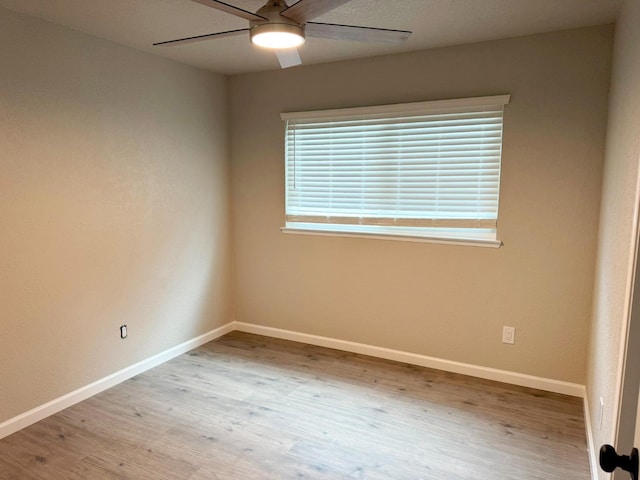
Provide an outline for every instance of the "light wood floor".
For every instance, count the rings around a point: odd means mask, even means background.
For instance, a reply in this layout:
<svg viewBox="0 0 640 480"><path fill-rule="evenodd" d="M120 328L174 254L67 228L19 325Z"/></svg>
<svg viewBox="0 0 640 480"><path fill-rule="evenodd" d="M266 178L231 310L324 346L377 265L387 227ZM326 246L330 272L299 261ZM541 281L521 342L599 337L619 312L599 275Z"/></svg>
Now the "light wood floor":
<svg viewBox="0 0 640 480"><path fill-rule="evenodd" d="M0 479L100 480L105 479L335 479L434 480L589 479L582 406L579 399L291 342L234 332L121 384L0 441Z"/></svg>

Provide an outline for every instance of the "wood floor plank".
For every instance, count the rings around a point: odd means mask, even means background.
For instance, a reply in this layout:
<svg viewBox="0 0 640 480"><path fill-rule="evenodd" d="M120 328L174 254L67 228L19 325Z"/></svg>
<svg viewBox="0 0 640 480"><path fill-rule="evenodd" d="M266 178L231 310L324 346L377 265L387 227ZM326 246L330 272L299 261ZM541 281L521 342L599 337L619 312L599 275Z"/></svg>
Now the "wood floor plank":
<svg viewBox="0 0 640 480"><path fill-rule="evenodd" d="M0 480L63 479L67 480L156 479L206 480L217 479L365 479L522 480L588 480L589 472L582 405L579 399L335 350L237 332L225 336L129 380L0 441Z"/></svg>

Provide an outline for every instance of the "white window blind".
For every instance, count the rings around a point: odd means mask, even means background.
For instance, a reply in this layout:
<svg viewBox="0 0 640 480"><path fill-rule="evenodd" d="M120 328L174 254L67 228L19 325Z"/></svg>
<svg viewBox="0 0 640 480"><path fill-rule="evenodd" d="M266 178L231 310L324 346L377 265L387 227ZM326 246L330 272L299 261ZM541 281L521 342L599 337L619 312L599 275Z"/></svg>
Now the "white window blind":
<svg viewBox="0 0 640 480"><path fill-rule="evenodd" d="M399 227L415 229L489 229L495 231L497 225L503 121L503 107L510 100L508 95L499 96L313 112L286 113L281 116L286 122L286 223L388 226L397 232Z"/></svg>

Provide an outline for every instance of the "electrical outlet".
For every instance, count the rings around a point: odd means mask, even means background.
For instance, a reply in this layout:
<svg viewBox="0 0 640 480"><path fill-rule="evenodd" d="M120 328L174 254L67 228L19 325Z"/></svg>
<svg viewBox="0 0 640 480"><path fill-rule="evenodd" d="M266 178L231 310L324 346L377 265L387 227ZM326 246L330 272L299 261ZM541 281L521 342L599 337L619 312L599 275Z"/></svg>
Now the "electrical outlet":
<svg viewBox="0 0 640 480"><path fill-rule="evenodd" d="M503 326L503 329L502 342L508 344L514 344L515 342L515 327Z"/></svg>
<svg viewBox="0 0 640 480"><path fill-rule="evenodd" d="M121 325L120 328L120 335L121 339L123 339L127 338L128 333L127 330L127 325Z"/></svg>

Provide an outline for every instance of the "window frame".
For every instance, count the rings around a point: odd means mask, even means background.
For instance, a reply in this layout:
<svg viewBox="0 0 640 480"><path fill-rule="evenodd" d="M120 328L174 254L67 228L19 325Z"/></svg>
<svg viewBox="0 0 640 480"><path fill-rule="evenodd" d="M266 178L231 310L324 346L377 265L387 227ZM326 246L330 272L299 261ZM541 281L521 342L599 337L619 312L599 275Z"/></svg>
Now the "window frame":
<svg viewBox="0 0 640 480"><path fill-rule="evenodd" d="M426 242L473 246L496 247L502 246L502 242L497 239L497 220L499 208L500 188L500 178L502 167L502 147L504 140L504 106L510 103L510 95L501 95L421 102L315 111L291 112L282 113L281 118L285 123L285 226L281 228L282 233L333 236L337 236ZM333 120L337 122L346 119L365 117L388 119L390 123L406 117L426 116L444 114L465 113L463 109L468 108L473 112L488 106L500 106L501 111L500 116L497 188L494 227L489 228L479 220L473 228L467 227L461 228L453 222L439 222L434 219L432 225L413 226L410 221L401 226L391 224L381 225L358 221L357 216L352 223L347 219L328 215L328 220L315 223L302 216L290 215L288 211L289 199L289 148L287 144L288 126L290 121L314 121ZM288 221L293 217L298 221Z"/></svg>

